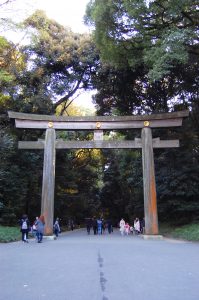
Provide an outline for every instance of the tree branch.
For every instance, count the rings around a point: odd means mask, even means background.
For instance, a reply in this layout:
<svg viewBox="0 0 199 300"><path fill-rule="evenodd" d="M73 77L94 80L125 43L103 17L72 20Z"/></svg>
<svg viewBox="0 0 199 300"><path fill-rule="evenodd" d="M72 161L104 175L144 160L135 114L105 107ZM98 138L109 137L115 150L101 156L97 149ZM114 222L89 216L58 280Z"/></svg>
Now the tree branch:
<svg viewBox="0 0 199 300"><path fill-rule="evenodd" d="M7 0L3 3L0 3L0 7L1 7L15 1L17 0Z"/></svg>
<svg viewBox="0 0 199 300"><path fill-rule="evenodd" d="M82 72L82 74L79 80L78 80L76 85L75 88L66 95L57 101L54 105L54 109L55 109L61 104L65 101L69 99L78 89L81 82L84 74L86 72Z"/></svg>

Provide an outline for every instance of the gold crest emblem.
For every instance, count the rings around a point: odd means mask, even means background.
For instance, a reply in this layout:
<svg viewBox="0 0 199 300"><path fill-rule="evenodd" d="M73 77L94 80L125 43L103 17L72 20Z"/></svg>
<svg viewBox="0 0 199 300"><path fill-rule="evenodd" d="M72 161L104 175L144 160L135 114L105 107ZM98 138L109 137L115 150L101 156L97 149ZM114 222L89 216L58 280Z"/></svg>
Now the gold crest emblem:
<svg viewBox="0 0 199 300"><path fill-rule="evenodd" d="M96 128L99 129L101 128L101 123L100 122L96 122Z"/></svg>
<svg viewBox="0 0 199 300"><path fill-rule="evenodd" d="M54 125L53 122L49 122L48 125L49 128L53 128Z"/></svg>
<svg viewBox="0 0 199 300"><path fill-rule="evenodd" d="M144 121L144 126L147 127L151 124L150 123L149 121Z"/></svg>

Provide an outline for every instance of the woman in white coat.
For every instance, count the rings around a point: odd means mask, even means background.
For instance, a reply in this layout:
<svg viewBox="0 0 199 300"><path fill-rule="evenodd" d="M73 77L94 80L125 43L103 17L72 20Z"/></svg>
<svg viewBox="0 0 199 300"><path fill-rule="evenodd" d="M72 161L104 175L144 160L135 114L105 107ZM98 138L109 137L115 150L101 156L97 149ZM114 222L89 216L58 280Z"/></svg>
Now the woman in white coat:
<svg viewBox="0 0 199 300"><path fill-rule="evenodd" d="M134 221L134 229L136 234L139 234L140 232L140 222L138 218L137 217Z"/></svg>
<svg viewBox="0 0 199 300"><path fill-rule="evenodd" d="M125 231L125 222L123 218L120 220L119 226L120 228L121 235L124 235Z"/></svg>

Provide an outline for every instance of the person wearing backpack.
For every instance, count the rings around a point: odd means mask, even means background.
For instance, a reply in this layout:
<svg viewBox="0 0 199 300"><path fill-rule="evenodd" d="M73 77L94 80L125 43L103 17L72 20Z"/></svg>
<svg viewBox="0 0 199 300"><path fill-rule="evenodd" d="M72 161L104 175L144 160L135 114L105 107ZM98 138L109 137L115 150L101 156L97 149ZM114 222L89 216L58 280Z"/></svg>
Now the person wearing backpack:
<svg viewBox="0 0 199 300"><path fill-rule="evenodd" d="M28 244L28 239L29 225L29 221L27 215L23 215L21 221L20 219L20 224L21 230L20 228L22 235L22 242L27 242Z"/></svg>
<svg viewBox="0 0 199 300"><path fill-rule="evenodd" d="M59 222L59 218L57 218L55 222L53 227L55 236L58 237L58 234L61 232Z"/></svg>

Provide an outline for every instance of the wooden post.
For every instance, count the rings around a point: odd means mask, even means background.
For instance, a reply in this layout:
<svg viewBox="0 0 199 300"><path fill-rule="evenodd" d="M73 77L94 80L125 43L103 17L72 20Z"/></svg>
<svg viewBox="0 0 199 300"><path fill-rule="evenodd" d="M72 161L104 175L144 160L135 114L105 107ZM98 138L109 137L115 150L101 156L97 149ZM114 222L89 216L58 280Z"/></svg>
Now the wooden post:
<svg viewBox="0 0 199 300"><path fill-rule="evenodd" d="M55 175L55 140L56 138L55 129L50 128L46 130L46 131L44 154L43 178L42 189L42 197L41 214L44 215L45 219L45 235L52 235L53 233L53 229L54 207L54 197Z"/></svg>
<svg viewBox="0 0 199 300"><path fill-rule="evenodd" d="M155 177L154 164L153 149L152 134L151 129L152 128L146 127L142 129L142 154L143 176L144 198L145 221L145 231L146 235L157 235L158 233L158 220L157 211L156 190Z"/></svg>

